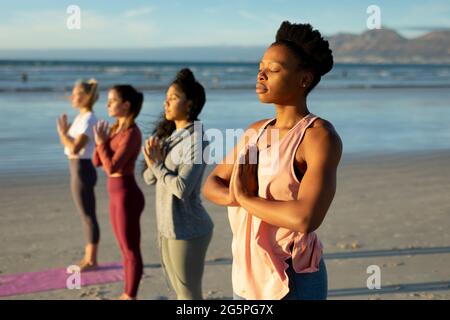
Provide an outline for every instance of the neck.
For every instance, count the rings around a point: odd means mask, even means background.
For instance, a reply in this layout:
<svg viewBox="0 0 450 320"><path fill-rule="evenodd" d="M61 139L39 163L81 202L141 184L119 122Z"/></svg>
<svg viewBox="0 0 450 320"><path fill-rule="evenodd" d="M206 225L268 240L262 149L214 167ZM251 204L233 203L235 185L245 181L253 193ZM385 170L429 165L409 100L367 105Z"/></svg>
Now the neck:
<svg viewBox="0 0 450 320"><path fill-rule="evenodd" d="M193 122L188 120L184 119L186 120L176 120L174 121L176 126L177 131L179 129L180 129L184 128Z"/></svg>
<svg viewBox="0 0 450 320"><path fill-rule="evenodd" d="M297 122L309 114L309 111L306 104L306 99L301 99L303 100L294 105L281 105L275 104L276 114L276 121L274 127L281 129L289 129L293 127Z"/></svg>
<svg viewBox="0 0 450 320"><path fill-rule="evenodd" d="M83 114L91 111L89 108L85 107L81 107L79 112L81 113L79 114Z"/></svg>
<svg viewBox="0 0 450 320"><path fill-rule="evenodd" d="M117 118L118 122L118 126L117 131L120 131L124 126L127 119L126 117L119 117Z"/></svg>

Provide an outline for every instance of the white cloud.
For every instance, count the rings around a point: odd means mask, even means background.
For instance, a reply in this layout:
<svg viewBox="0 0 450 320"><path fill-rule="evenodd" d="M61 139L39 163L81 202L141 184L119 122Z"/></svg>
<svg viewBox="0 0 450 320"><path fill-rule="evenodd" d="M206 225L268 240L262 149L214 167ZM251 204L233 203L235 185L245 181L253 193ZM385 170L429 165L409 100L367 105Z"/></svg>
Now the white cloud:
<svg viewBox="0 0 450 320"><path fill-rule="evenodd" d="M124 16L128 18L132 18L140 16L149 14L155 11L156 10L155 7L152 7L148 6L146 7L145 7L129 10L124 13Z"/></svg>
<svg viewBox="0 0 450 320"><path fill-rule="evenodd" d="M67 48L114 48L147 47L151 46L152 40L155 36L157 28L152 21L141 21L134 19L124 19L122 15L107 15L81 9L81 30L69 30L66 25L66 21L69 16L65 11L56 11L52 10L45 11L23 12L11 17L7 20L0 21L0 41L3 49L44 49Z"/></svg>

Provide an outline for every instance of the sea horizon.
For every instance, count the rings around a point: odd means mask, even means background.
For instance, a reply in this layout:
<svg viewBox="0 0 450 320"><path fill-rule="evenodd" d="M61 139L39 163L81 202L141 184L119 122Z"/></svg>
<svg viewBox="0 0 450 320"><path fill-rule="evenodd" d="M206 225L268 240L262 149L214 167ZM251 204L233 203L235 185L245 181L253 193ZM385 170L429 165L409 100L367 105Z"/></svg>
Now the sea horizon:
<svg viewBox="0 0 450 320"><path fill-rule="evenodd" d="M223 132L227 129L244 129L256 120L275 117L274 108L259 102L254 92L258 63L203 62L199 63L169 62L165 63L149 62L123 62L23 61L7 62L0 60L0 106L3 116L0 120L0 174L43 172L54 170L66 170L67 163L56 133L56 118L62 113L67 113L71 120L76 114L67 98L75 81L95 77L100 83L100 98L94 108L98 118L112 121L106 113L106 91L113 85L119 83L130 83L143 92L145 97L143 109L137 121L145 137L149 134L154 123L161 114L166 89L180 68L189 67L206 89L207 102L200 116L206 129L213 128ZM398 65L358 65L336 64L332 71L324 77L308 98L308 105L311 112L331 122L341 136L344 146L344 156L442 150L450 149L450 132L447 121L450 117L450 66ZM33 166L29 165L29 156L33 157ZM224 145L223 154L229 151Z"/></svg>

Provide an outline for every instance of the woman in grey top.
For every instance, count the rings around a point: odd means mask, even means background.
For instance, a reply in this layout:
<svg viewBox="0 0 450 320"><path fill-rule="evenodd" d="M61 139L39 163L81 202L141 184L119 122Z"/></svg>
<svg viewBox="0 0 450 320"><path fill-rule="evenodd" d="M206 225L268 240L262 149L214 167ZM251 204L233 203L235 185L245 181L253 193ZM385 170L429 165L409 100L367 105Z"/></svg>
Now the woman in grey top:
<svg viewBox="0 0 450 320"><path fill-rule="evenodd" d="M181 69L167 91L164 117L157 125L151 137L145 143L143 150L145 160L147 167L143 174L145 182L150 185L156 183L156 213L161 253L162 263L178 299L202 299L202 279L206 252L212 236L213 228L213 222L202 204L200 197L201 184L206 165L203 153L209 142L203 139L203 129L198 117L205 103L205 92L203 87L195 78L190 69Z"/></svg>

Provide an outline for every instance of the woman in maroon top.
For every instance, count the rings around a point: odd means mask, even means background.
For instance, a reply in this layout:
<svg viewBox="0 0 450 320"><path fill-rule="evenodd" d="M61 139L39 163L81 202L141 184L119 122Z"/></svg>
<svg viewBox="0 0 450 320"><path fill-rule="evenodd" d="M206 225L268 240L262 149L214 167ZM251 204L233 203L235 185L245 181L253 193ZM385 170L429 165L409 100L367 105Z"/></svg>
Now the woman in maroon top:
<svg viewBox="0 0 450 320"><path fill-rule="evenodd" d="M107 121L99 121L94 129L96 146L93 159L94 166L102 166L108 177L107 187L110 199L110 217L114 232L123 256L125 285L124 292L119 299L124 300L135 299L143 271L143 265L140 248L140 217L145 205L144 196L137 184L134 177L135 163L140 151L141 143L141 133L135 121L141 109L144 96L129 85L116 85L108 92L108 115L116 118L116 122L110 129Z"/></svg>

